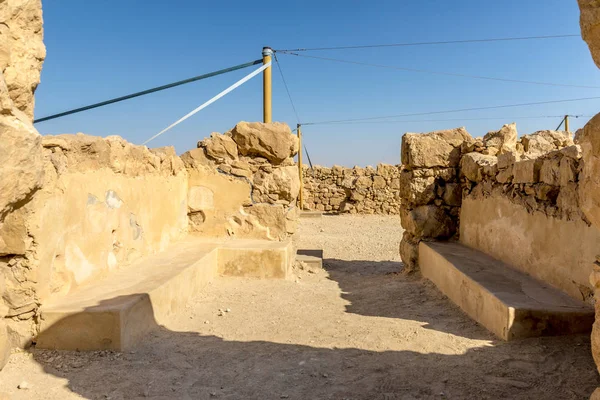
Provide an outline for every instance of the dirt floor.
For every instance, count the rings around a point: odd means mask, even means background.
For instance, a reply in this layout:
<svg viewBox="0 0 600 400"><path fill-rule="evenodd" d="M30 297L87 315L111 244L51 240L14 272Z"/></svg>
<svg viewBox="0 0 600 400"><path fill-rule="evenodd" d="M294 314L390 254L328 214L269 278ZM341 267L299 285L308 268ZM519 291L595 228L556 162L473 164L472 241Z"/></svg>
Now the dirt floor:
<svg viewBox="0 0 600 400"><path fill-rule="evenodd" d="M102 352L84 353L34 350L30 353L15 354L0 375L0 392L6 392L15 399L246 399L586 399L600 382L590 353L588 336L531 339L508 343L497 341L485 330L469 319L425 281L398 273L402 269L397 250L401 232L398 217L369 217L345 216L302 220L299 243L302 248L323 247L325 263L324 270L298 269L296 278L288 281L268 281L229 279L216 282L189 302L188 308L171 323L146 338L133 353ZM28 389L17 389L22 381Z"/></svg>

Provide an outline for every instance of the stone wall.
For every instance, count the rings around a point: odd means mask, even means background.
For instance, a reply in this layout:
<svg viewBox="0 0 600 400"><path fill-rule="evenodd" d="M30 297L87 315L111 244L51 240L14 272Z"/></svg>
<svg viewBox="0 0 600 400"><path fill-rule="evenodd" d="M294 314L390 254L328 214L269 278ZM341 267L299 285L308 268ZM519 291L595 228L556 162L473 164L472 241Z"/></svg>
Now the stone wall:
<svg viewBox="0 0 600 400"><path fill-rule="evenodd" d="M600 229L600 113L586 124L580 139L583 155L583 166L580 176L579 194L582 210L593 226ZM600 2L596 0L578 0L580 11L580 23L582 36L588 45L592 58L600 69ZM600 372L600 259L600 247L597 247L596 258L590 277L590 282L594 290L596 317L591 337L592 349L592 355ZM600 399L600 388L591 396L595 399Z"/></svg>
<svg viewBox="0 0 600 400"><path fill-rule="evenodd" d="M562 290L575 298L590 302L592 293L589 282L591 263L597 251L596 247L600 240L600 230L592 227L582 211L578 193L582 167L580 146L573 143L571 135L565 132L543 131L523 136L518 142L516 128L512 123L496 133L496 137L511 138L495 157L490 154L496 152L496 148L490 150L489 140L474 144L474 151L463 155L461 163L464 194L460 216L460 241L469 246L478 249Z"/></svg>
<svg viewBox="0 0 600 400"><path fill-rule="evenodd" d="M335 165L331 168L319 166L313 168L303 167L304 189L303 194L304 208L312 210L317 210L336 213L343 212L366 214L399 214L400 170L399 166L379 164L376 169L370 166L363 168L356 166L352 168L347 168Z"/></svg>
<svg viewBox="0 0 600 400"><path fill-rule="evenodd" d="M401 217L405 232L399 249L408 272L418 267L417 243L422 240L457 239L470 246L483 251L561 289L574 297L588 299L590 292L587 276L589 272L589 257L599 236L584 215L578 195L581 168L581 149L566 132L542 131L518 138L516 124L508 124L482 138L473 138L462 128L425 134L406 134L403 138L403 162L400 187L402 200Z"/></svg>
<svg viewBox="0 0 600 400"><path fill-rule="evenodd" d="M0 273L4 275L4 292L1 303L11 336L13 346L26 347L35 333L35 319L39 306L49 297L63 295L85 282L102 277L118 267L122 268L142 256L163 250L187 232L187 172L173 148L148 149L144 146L133 146L119 137L100 138L81 134L73 135L46 136L42 138L44 177L41 186L28 203L8 214L0 227Z"/></svg>
<svg viewBox="0 0 600 400"><path fill-rule="evenodd" d="M288 125L280 123L271 124L241 122L224 134L215 133L198 143L198 148L183 154L182 158L187 168L189 176L189 215L191 231L208 235L241 237L274 240L282 240L295 232L298 219L296 204L300 186L298 168L292 159L298 151L298 138L292 134Z"/></svg>
<svg viewBox="0 0 600 400"><path fill-rule="evenodd" d="M40 187L43 179L43 162L41 137L32 125L33 113L33 93L39 83L41 67L45 56L45 49L42 38L42 13L40 0L2 0L0 6L0 161L0 222L0 229L4 228L5 220L10 213L23 207ZM0 299L0 370L6 364L10 350L10 342L5 318L9 310ZM5 299L7 295L4 274L12 274L11 270L0 268L0 298ZM7 245L0 237L0 248Z"/></svg>
<svg viewBox="0 0 600 400"><path fill-rule="evenodd" d="M464 127L451 130L438 131L425 134L407 133L402 137L402 169L400 175L400 192L401 204L400 213L402 226L405 230L400 245L400 252L404 265L404 272L410 272L418 269L418 243L423 240L449 239L456 235L457 231L462 189L459 180L459 167L461 156L473 140Z"/></svg>

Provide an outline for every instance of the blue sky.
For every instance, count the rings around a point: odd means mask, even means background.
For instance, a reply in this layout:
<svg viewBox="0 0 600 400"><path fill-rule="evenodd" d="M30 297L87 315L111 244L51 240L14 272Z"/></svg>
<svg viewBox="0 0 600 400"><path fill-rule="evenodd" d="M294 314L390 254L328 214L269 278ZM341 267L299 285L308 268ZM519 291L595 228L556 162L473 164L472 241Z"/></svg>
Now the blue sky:
<svg viewBox="0 0 600 400"><path fill-rule="evenodd" d="M47 55L36 97L36 118L260 58L263 45L279 49L406 42L435 41L579 33L579 13L576 0L522 0L486 1L477 0L367 1L331 0L293 2L264 0L260 2L179 0L107 0L101 1L49 0L43 1ZM433 75L316 60L281 54L279 59L302 122L347 119L574 98L600 96L600 89L542 86ZM579 37L562 39L326 51L303 54L436 71L600 87L600 72L594 65L585 44ZM307 126L302 130L313 164L374 165L379 162L398 163L401 137L404 132L422 132L465 125L474 137L516 121L520 134L556 128L561 118L521 118L570 114L593 115L600 109L600 99L579 102L401 118L407 122ZM250 68L140 98L35 125L42 134L82 132L95 135L118 135L139 144L250 72ZM195 147L197 142L214 131L224 132L241 120L257 121L262 119L262 80L259 76L152 142L151 147L174 145L179 153ZM273 119L295 126L297 122L278 72L274 68ZM571 120L572 131L584 125L588 117ZM456 121L428 121L424 120L460 119ZM469 120L490 117L498 120Z"/></svg>

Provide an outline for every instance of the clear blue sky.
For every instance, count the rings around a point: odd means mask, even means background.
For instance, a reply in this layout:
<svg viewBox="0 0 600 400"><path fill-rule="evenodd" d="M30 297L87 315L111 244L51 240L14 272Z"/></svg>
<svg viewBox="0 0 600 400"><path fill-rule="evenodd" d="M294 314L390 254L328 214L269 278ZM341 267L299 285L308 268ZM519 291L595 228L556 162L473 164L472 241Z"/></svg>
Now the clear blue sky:
<svg viewBox="0 0 600 400"><path fill-rule="evenodd" d="M332 0L274 1L122 0L86 1L77 0L43 1L47 57L36 96L36 118L260 58L263 45L276 49L423 41L452 40L579 33L577 0L520 0L486 1L477 0L367 1ZM600 89L553 87L421 74L280 55L280 61L302 122L355 118L562 99L600 96ZM579 37L547 40L329 51L305 54L412 68L517 79L600 86L600 72L594 65L585 44ZM398 163L401 135L405 132L422 132L465 125L474 137L516 121L520 134L556 128L561 118L531 119L519 117L572 114L594 115L600 108L600 99L581 102L404 118L408 120L461 119L465 121L373 123L305 126L304 137L313 163L351 165ZM139 144L253 70L246 69L133 100L36 125L41 134L82 132L102 136L117 134ZM197 141L215 131L224 132L241 120L257 121L262 119L262 80L259 76L151 143L151 147L174 145L179 153L195 147ZM296 120L278 72L274 70L274 119L295 126ZM572 120L572 131L582 126L587 119ZM466 119L496 117L505 119L470 121Z"/></svg>

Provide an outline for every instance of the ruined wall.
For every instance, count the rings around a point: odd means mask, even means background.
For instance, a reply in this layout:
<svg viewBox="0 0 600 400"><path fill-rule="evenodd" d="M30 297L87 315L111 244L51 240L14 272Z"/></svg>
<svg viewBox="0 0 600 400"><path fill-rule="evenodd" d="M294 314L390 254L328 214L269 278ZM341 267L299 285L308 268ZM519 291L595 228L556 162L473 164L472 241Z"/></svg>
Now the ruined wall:
<svg viewBox="0 0 600 400"><path fill-rule="evenodd" d="M292 158L298 151L298 138L292 134L288 125L281 123L271 124L241 122L224 134L215 133L198 143L198 148L181 155L189 174L189 193L188 197L190 226L191 231L200 234L212 236L230 236L274 240L282 240L295 232L298 216L296 205L300 185L298 169Z"/></svg>
<svg viewBox="0 0 600 400"><path fill-rule="evenodd" d="M394 215L399 213L400 197L400 167L386 164L379 164L376 169L370 166L363 168L356 166L352 168L347 168L335 165L331 168L319 166L313 168L303 167L303 174L304 186L303 197L304 207L311 210L317 210L329 212L344 212L366 214L390 214Z"/></svg>
<svg viewBox="0 0 600 400"><path fill-rule="evenodd" d="M597 114L584 128L580 140L583 153L583 167L580 175L579 196L584 214L593 226L600 229L600 114ZM600 2L596 0L578 0L580 11L580 24L583 39L587 42L592 58L600 69ZM593 328L591 337L592 347L592 355L600 372L600 256L600 246L598 246L592 272L590 276L590 282L594 290L596 319ZM593 393L592 398L600 399L600 388Z"/></svg>
<svg viewBox="0 0 600 400"><path fill-rule="evenodd" d="M89 280L100 278L118 267L123 268L141 256L164 250L168 244L184 235L187 229L187 172L172 148L148 149L144 146L133 146L119 137L101 138L78 134L74 135L44 136L42 140L43 152L44 179L41 187L27 204L7 215L0 229L0 235L4 244L0 249L0 271L4 276L4 293L2 301L14 346L26 346L35 332L35 319L39 305L51 296L63 295Z"/></svg>
<svg viewBox="0 0 600 400"><path fill-rule="evenodd" d="M600 231L589 223L582 211L578 194L579 178L582 167L580 146L573 144L570 134L565 132L543 131L517 138L516 125L505 125L500 131L487 134L504 140L505 146L497 152L488 139L476 144L477 151L467 153L462 157L461 170L463 177L464 194L460 216L460 242L480 250L564 291L573 297L589 302L592 292L589 284L590 260L594 259L600 239Z"/></svg>
<svg viewBox="0 0 600 400"><path fill-rule="evenodd" d="M457 232L459 211L462 190L459 181L459 167L461 156L473 139L463 127L451 130L438 131L425 134L407 133L402 137L402 170L400 174L400 195L401 201L400 214L402 226L405 230L400 245L400 254L404 264L404 272L410 272L418 269L418 243L423 240L442 240L452 238Z"/></svg>
<svg viewBox="0 0 600 400"><path fill-rule="evenodd" d="M4 225L5 218L12 212L19 209L30 200L32 195L41 185L43 177L43 167L41 137L32 125L33 113L33 92L39 83L40 73L45 54L43 42L41 0L2 0L0 4L0 161L0 222L0 230ZM5 318L9 311L4 302L0 300L0 370L8 360L10 344ZM3 275L12 272L0 267L0 298L7 297ZM6 243L0 237L0 248L6 247Z"/></svg>

